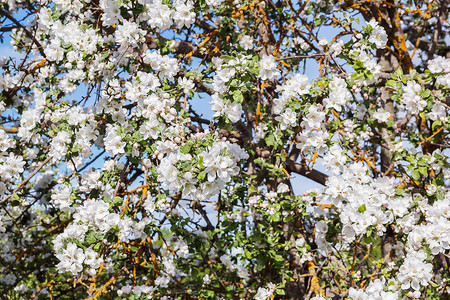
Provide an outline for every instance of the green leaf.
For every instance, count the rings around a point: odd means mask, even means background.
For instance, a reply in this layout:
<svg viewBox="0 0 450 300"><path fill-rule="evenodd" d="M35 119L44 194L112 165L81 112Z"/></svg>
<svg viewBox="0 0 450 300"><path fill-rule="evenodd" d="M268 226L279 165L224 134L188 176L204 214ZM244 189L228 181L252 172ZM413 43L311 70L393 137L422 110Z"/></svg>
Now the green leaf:
<svg viewBox="0 0 450 300"><path fill-rule="evenodd" d="M271 216L270 217L271 221L275 222L279 222L281 219L280 213L278 212L276 213Z"/></svg>
<svg viewBox="0 0 450 300"><path fill-rule="evenodd" d="M429 98L427 97L431 96L431 91L427 89L422 92L420 94L422 98Z"/></svg>
<svg viewBox="0 0 450 300"><path fill-rule="evenodd" d="M144 140L144 136L139 132L141 131L136 131L133 135L135 139L139 142Z"/></svg>
<svg viewBox="0 0 450 300"><path fill-rule="evenodd" d="M241 91L239 90L235 90L233 93L233 100L238 103L242 103L243 99L243 95Z"/></svg>
<svg viewBox="0 0 450 300"><path fill-rule="evenodd" d="M82 244L79 240L74 240L73 242L79 247L83 249L84 251L87 247L86 246Z"/></svg>
<svg viewBox="0 0 450 300"><path fill-rule="evenodd" d="M366 235L364 235L362 239L365 244L369 244L373 242L373 238L371 236L371 230L373 230L369 227L366 233ZM370 228L370 233L369 231Z"/></svg>
<svg viewBox="0 0 450 300"><path fill-rule="evenodd" d="M371 235L372 237L372 233L373 229L372 226L369 226L366 231L366 234L367 238L370 238L370 242L366 242L369 243L371 243L373 239L372 239Z"/></svg>
<svg viewBox="0 0 450 300"><path fill-rule="evenodd" d="M420 175L419 170L417 170L417 169L413 171L411 177L416 181L418 181L420 179Z"/></svg>
<svg viewBox="0 0 450 300"><path fill-rule="evenodd" d="M192 166L192 162L190 161L182 161L181 164L181 170L182 172L186 172L190 170Z"/></svg>
<svg viewBox="0 0 450 300"><path fill-rule="evenodd" d="M51 17L53 21L57 21L59 19L61 15L61 11L59 10L55 10L51 13Z"/></svg>
<svg viewBox="0 0 450 300"><path fill-rule="evenodd" d="M92 244L98 241L96 240L95 235L92 231L90 232L86 235L85 240L88 244Z"/></svg>
<svg viewBox="0 0 450 300"><path fill-rule="evenodd" d="M270 146L274 146L275 144L275 139L274 135L270 134L272 135L268 135L265 139L266 144Z"/></svg>
<svg viewBox="0 0 450 300"><path fill-rule="evenodd" d="M62 48L68 52L73 48L73 45L70 43L68 43L62 40L61 43L61 48Z"/></svg>
<svg viewBox="0 0 450 300"><path fill-rule="evenodd" d="M221 59L228 63L230 61L236 58L233 57L228 55L223 55L219 58Z"/></svg>
<svg viewBox="0 0 450 300"><path fill-rule="evenodd" d="M442 286L436 283L431 280L428 282L432 287L436 288L440 288Z"/></svg>
<svg viewBox="0 0 450 300"><path fill-rule="evenodd" d="M279 288L281 289L277 289L276 292L277 295L285 295L285 291L284 288Z"/></svg>
<svg viewBox="0 0 450 300"><path fill-rule="evenodd" d="M102 61L106 59L108 56L109 58L110 53L109 50L107 51L102 53L100 57L101 62Z"/></svg>
<svg viewBox="0 0 450 300"><path fill-rule="evenodd" d="M20 199L19 195L17 193L13 193L12 198L13 201L19 201Z"/></svg>
<svg viewBox="0 0 450 300"><path fill-rule="evenodd" d="M101 243L96 243L93 248L94 251L97 252L99 251L103 243L99 242Z"/></svg>
<svg viewBox="0 0 450 300"><path fill-rule="evenodd" d="M430 259L432 253L431 250L427 244L423 245L423 248L425 252L427 255L427 260Z"/></svg>
<svg viewBox="0 0 450 300"><path fill-rule="evenodd" d="M121 205L123 203L123 199L120 197L114 197L113 201L112 202L113 205Z"/></svg>
<svg viewBox="0 0 450 300"><path fill-rule="evenodd" d="M203 171L199 173L197 177L199 181L200 180L201 181L205 179L206 175L206 173L207 172Z"/></svg>
<svg viewBox="0 0 450 300"><path fill-rule="evenodd" d="M405 190L403 189L396 189L395 192L396 195L399 196L403 195L405 192Z"/></svg>
<svg viewBox="0 0 450 300"><path fill-rule="evenodd" d="M367 210L366 205L365 204L361 205L358 209L358 212L363 213Z"/></svg>
<svg viewBox="0 0 450 300"><path fill-rule="evenodd" d="M420 173L424 175L426 178L428 175L428 168L426 167L419 167L418 169Z"/></svg>
<svg viewBox="0 0 450 300"><path fill-rule="evenodd" d="M180 152L184 154L185 154L189 153L192 146L192 144L191 143L187 143L185 146L181 146L180 148Z"/></svg>
<svg viewBox="0 0 450 300"><path fill-rule="evenodd" d="M161 194L157 194L156 197L155 202L156 200L156 202L160 200L165 199L167 198L166 194L162 193Z"/></svg>
<svg viewBox="0 0 450 300"><path fill-rule="evenodd" d="M237 87L239 85L239 81L237 79L233 79L232 81L231 79L230 86L233 87Z"/></svg>
<svg viewBox="0 0 450 300"><path fill-rule="evenodd" d="M388 80L386 83L386 87L387 86L395 87L396 83L396 81L391 79L392 80Z"/></svg>
<svg viewBox="0 0 450 300"><path fill-rule="evenodd" d="M276 254L274 254L274 257L273 257L275 261L280 262L284 262L284 257L280 255Z"/></svg>
<svg viewBox="0 0 450 300"><path fill-rule="evenodd" d="M111 243L117 243L118 239L117 235L112 233L108 233L106 236L107 241Z"/></svg>
<svg viewBox="0 0 450 300"><path fill-rule="evenodd" d="M433 122L432 125L432 131L436 131L436 127L437 128L442 126L442 122L439 120L437 120Z"/></svg>

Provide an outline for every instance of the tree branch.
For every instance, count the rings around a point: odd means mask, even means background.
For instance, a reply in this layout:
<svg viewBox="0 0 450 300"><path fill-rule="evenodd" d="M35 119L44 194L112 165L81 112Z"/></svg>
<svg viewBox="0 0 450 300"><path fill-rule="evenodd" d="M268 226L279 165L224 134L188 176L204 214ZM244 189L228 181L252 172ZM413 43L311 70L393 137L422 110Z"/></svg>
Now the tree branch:
<svg viewBox="0 0 450 300"><path fill-rule="evenodd" d="M198 18L195 22L195 25L199 26L199 27L208 32L212 32L216 30L217 30L217 28L209 24L206 21L202 20L198 20Z"/></svg>
<svg viewBox="0 0 450 300"><path fill-rule="evenodd" d="M7 133L17 133L18 131L18 129L14 127L0 127L0 130L2 130L6 132Z"/></svg>
<svg viewBox="0 0 450 300"><path fill-rule="evenodd" d="M8 195L0 201L0 204L2 204L6 202L8 200L18 191L35 175L53 158L50 156L48 156L42 163L42 164L35 169L31 174L14 189L11 194Z"/></svg>
<svg viewBox="0 0 450 300"><path fill-rule="evenodd" d="M43 57L46 57L45 52L44 54L43 48L39 41L37 41L33 34L29 31L28 31L26 27L24 26L19 22L11 15L6 11L4 9L0 8L0 14L6 17L7 18L19 27L23 29L25 33L35 44L36 45L39 52Z"/></svg>
<svg viewBox="0 0 450 300"><path fill-rule="evenodd" d="M168 44L173 51L178 54L186 54L193 53L192 56L203 59L208 55L203 53L195 46L188 42L178 41L167 39L162 37L156 38L152 36L147 36L146 38L148 49L159 49L161 44Z"/></svg>
<svg viewBox="0 0 450 300"><path fill-rule="evenodd" d="M14 26L6 26L4 27L0 27L0 32L8 32L15 28L18 28Z"/></svg>
<svg viewBox="0 0 450 300"><path fill-rule="evenodd" d="M286 168L288 172L293 172L299 174L308 178L320 184L325 185L326 182L329 176L319 171L307 166L288 159L286 162L287 163L287 167Z"/></svg>

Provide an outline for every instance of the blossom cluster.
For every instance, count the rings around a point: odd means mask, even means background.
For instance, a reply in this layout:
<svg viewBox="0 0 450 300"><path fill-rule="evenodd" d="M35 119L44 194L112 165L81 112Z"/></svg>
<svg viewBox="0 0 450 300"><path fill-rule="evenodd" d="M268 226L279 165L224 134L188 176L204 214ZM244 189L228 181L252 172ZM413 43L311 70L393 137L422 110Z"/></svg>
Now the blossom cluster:
<svg viewBox="0 0 450 300"><path fill-rule="evenodd" d="M243 159L248 158L248 154L241 148L237 145L226 141L215 141L212 145L207 147L195 157L188 153L177 152L173 152L161 159L161 163L158 167L158 172L159 178L163 184L165 184L170 191L182 190L184 195L193 199L206 200L215 195L235 176L238 174L239 168L238 163ZM194 159L198 161L198 166L196 166Z"/></svg>
<svg viewBox="0 0 450 300"><path fill-rule="evenodd" d="M450 196L448 192L443 195L443 199L431 202L419 195L413 196L406 193L399 197L396 187L400 184L392 178L382 177L372 180L368 174L368 170L360 163L356 163L347 168L343 169L339 176L332 176L323 192L323 201L333 203L342 223L342 234L344 242L349 243L362 236L374 233L379 236L385 235L387 226L394 224L395 231L403 236L403 241L398 241L396 247L396 255L405 259L398 270L397 281L401 288L407 290L411 288L418 293L422 286L428 286L432 276L432 266L429 262L430 258L423 250L424 246L430 250L430 254L435 255L446 252L450 247L448 236L444 233L450 230L449 214ZM327 222L321 221L316 224L316 242L320 241L317 245L325 251L329 245L325 238L328 228ZM354 299L360 299L363 295L354 291ZM429 196L436 194L436 186L428 192ZM425 214L425 220L421 220L420 214Z"/></svg>
<svg viewBox="0 0 450 300"><path fill-rule="evenodd" d="M446 298L449 290L448 256L450 249L450 165L448 161L450 59L441 56L445 47L445 30L436 30L436 19L393 3L363 26L354 12L365 8L329 0L314 0L290 7L279 2L160 0L42 0L38 1L10 0L0 3L0 40L8 41L17 55L0 59L0 290L7 299L57 298L145 298L254 299L307 297L318 300L335 298L366 299ZM409 30L412 23L423 37L439 38L425 48ZM307 177L324 188L298 192L309 184L299 183L295 174ZM400 21L392 22L384 12L393 10ZM319 34L331 28L330 37ZM372 11L363 11L367 19Z"/></svg>

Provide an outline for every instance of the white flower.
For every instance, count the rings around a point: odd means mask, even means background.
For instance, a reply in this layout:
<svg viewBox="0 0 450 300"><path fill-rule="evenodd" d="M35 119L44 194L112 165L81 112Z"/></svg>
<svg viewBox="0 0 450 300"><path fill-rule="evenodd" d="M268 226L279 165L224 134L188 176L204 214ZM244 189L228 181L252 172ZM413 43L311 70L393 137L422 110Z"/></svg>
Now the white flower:
<svg viewBox="0 0 450 300"><path fill-rule="evenodd" d="M355 236L355 232L351 226L345 225L342 231L343 235L344 234L346 241L350 242L354 240Z"/></svg>
<svg viewBox="0 0 450 300"><path fill-rule="evenodd" d="M0 153L14 147L14 141L5 131L1 130L0 131Z"/></svg>
<svg viewBox="0 0 450 300"><path fill-rule="evenodd" d="M14 179L19 177L24 171L25 162L21 156L17 156L12 153L9 153L9 156L1 157L0 155L0 163L4 162L2 163L4 164L0 164L0 169L1 179L6 182L11 179Z"/></svg>
<svg viewBox="0 0 450 300"><path fill-rule="evenodd" d="M428 195L432 195L436 193L437 189L436 185L432 184L430 184L426 189Z"/></svg>
<svg viewBox="0 0 450 300"><path fill-rule="evenodd" d="M97 259L97 253L93 250L89 248L85 250L85 259L84 263L88 265L92 268L94 269L98 269L100 267L102 260L103 259Z"/></svg>
<svg viewBox="0 0 450 300"><path fill-rule="evenodd" d="M192 9L192 3L188 2L186 4L184 3L179 3L175 6L176 10L173 16L174 21L177 23L177 27L181 29L184 26L188 28L195 20L196 14Z"/></svg>
<svg viewBox="0 0 450 300"><path fill-rule="evenodd" d="M89 170L84 172L82 178L81 182L80 191L89 191L93 189L95 189L99 187L101 183L99 179L101 175L100 171L96 170Z"/></svg>
<svg viewBox="0 0 450 300"><path fill-rule="evenodd" d="M155 211L155 204L152 197L150 193L149 193L143 205L144 208L148 214L150 214Z"/></svg>
<svg viewBox="0 0 450 300"><path fill-rule="evenodd" d="M285 102L290 98L308 94L310 93L311 85L309 81L307 76L303 74L297 73L293 77L289 79L282 85L277 87L276 91L282 92L282 96L279 102L275 104L280 108L274 108L274 112L277 113L282 110Z"/></svg>
<svg viewBox="0 0 450 300"><path fill-rule="evenodd" d="M220 5L220 4L224 2L224 0L206 0L206 2L209 6L216 7Z"/></svg>
<svg viewBox="0 0 450 300"><path fill-rule="evenodd" d="M60 160L66 153L67 152L67 148L66 144L70 143L70 139L71 137L69 133L65 131L61 131L53 138L50 146L51 146L49 154L51 156L56 160Z"/></svg>
<svg viewBox="0 0 450 300"><path fill-rule="evenodd" d="M116 31L115 32L116 42L122 46L123 47L132 46L136 46L138 42L142 41L142 37L146 34L143 30L139 28L137 23L128 21L129 20L123 20L123 24L118 26Z"/></svg>
<svg viewBox="0 0 450 300"><path fill-rule="evenodd" d="M216 112L213 116L216 117L223 115L226 115L232 123L236 123L240 120L241 116L242 107L240 103L228 101L224 104L223 101L217 94L213 94L212 99L212 101L208 103L211 105L211 109Z"/></svg>
<svg viewBox="0 0 450 300"><path fill-rule="evenodd" d="M296 239L295 243L296 247L299 247L300 248L304 246L306 242L304 238L303 237L299 237L301 238Z"/></svg>
<svg viewBox="0 0 450 300"><path fill-rule="evenodd" d="M159 277L155 279L155 285L156 287L160 287L164 288L168 287L168 285L170 281L170 277L166 276L159 276Z"/></svg>
<svg viewBox="0 0 450 300"><path fill-rule="evenodd" d="M57 39L52 39L50 44L45 47L44 52L46 54L46 58L50 61L60 62L64 57L64 51L62 47L61 46L61 42L59 38L55 38Z"/></svg>
<svg viewBox="0 0 450 300"><path fill-rule="evenodd" d="M66 248L60 253L56 254L56 257L61 261L57 266L59 272L63 273L68 271L75 275L81 272L83 268L82 264L85 258L84 253L82 249L77 247L77 245L73 243L69 243Z"/></svg>
<svg viewBox="0 0 450 300"><path fill-rule="evenodd" d="M329 84L330 92L328 98L324 99L324 103L326 108L332 108L339 112L341 111L342 107L347 101L351 99L351 94L347 89L347 85L344 79L337 77L333 77Z"/></svg>
<svg viewBox="0 0 450 300"><path fill-rule="evenodd" d="M324 46L328 45L329 42L328 41L325 37L321 38L319 41L319 45Z"/></svg>
<svg viewBox="0 0 450 300"><path fill-rule="evenodd" d="M107 136L104 140L105 148L105 150L113 155L113 156L125 152L124 148L126 144L126 143L122 141L122 137L121 136L117 134L118 126L116 126L108 124L108 126L106 130L107 134Z"/></svg>
<svg viewBox="0 0 450 300"><path fill-rule="evenodd" d="M252 48L253 46L253 40L250 36L246 35L243 35L239 41L239 45L245 50L248 50Z"/></svg>
<svg viewBox="0 0 450 300"><path fill-rule="evenodd" d="M323 221L320 221L316 223L315 228L316 232L321 233L326 233L328 230L328 225L327 223Z"/></svg>
<svg viewBox="0 0 450 300"><path fill-rule="evenodd" d="M381 27L375 19L373 19L367 24L372 27L372 31L370 36L369 38L369 42L374 43L378 49L384 48L386 46L387 40L388 40L387 35L383 27Z"/></svg>
<svg viewBox="0 0 450 300"><path fill-rule="evenodd" d="M279 76L280 72L277 68L277 64L274 57L273 56L263 55L260 62L259 67L259 77L263 80L269 80L271 81L275 79Z"/></svg>
<svg viewBox="0 0 450 300"><path fill-rule="evenodd" d="M270 298L273 294L274 290L275 292L276 287L274 284L270 283L267 286L267 288L259 287L256 294L254 299L257 300L265 300L270 299Z"/></svg>
<svg viewBox="0 0 450 300"><path fill-rule="evenodd" d="M237 275L241 278L245 280L249 280L250 279L250 275L248 271L244 266L238 265L236 267L237 271Z"/></svg>
<svg viewBox="0 0 450 300"><path fill-rule="evenodd" d="M434 104L431 111L428 115L429 116L431 120L435 121L438 120L442 122L446 122L447 120L447 112L446 107L439 102L438 103L434 103Z"/></svg>
<svg viewBox="0 0 450 300"><path fill-rule="evenodd" d="M289 191L289 187L288 185L284 183L280 183L279 185L278 183L277 189L277 193L288 193Z"/></svg>
<svg viewBox="0 0 450 300"><path fill-rule="evenodd" d="M103 13L101 17L103 24L107 26L111 26L115 24L118 24L119 22L122 18L120 14L120 10L119 6L116 1L102 0L100 0L99 6L103 9Z"/></svg>
<svg viewBox="0 0 450 300"><path fill-rule="evenodd" d="M209 275L207 274L205 274L203 278L203 280L202 278L204 284L209 284L211 281L211 279Z"/></svg>
<svg viewBox="0 0 450 300"><path fill-rule="evenodd" d="M0 282L1 282L7 285L13 285L16 281L17 277L13 274L6 274L1 277L0 278Z"/></svg>
<svg viewBox="0 0 450 300"><path fill-rule="evenodd" d="M420 97L419 93L421 89L421 86L417 83L412 81L408 81L406 85L403 90L404 90L402 102L405 104L407 110L411 112L412 114L416 114L420 112L424 109L427 104L427 102Z"/></svg>
<svg viewBox="0 0 450 300"><path fill-rule="evenodd" d="M342 49L344 45L344 41L340 40L331 45L329 50L332 54L333 57L337 57L342 51Z"/></svg>
<svg viewBox="0 0 450 300"><path fill-rule="evenodd" d="M187 94L188 94L190 90L191 90L195 87L194 83L191 79L184 77L179 81L179 84L181 88L182 88L184 93Z"/></svg>
<svg viewBox="0 0 450 300"><path fill-rule="evenodd" d="M53 193L51 197L53 203L59 207L62 211L68 211L70 206L73 202L73 201L70 196L71 196L72 189L70 186L64 185L59 185L52 189Z"/></svg>
<svg viewBox="0 0 450 300"><path fill-rule="evenodd" d="M172 26L173 22L172 17L174 13L174 10L171 10L167 5L163 4L161 0L156 0L151 3L148 8L149 13L149 17L148 23L150 27L155 28L159 28L162 32L168 29ZM179 23L185 22L182 20L190 20L190 16L182 17L177 17L181 22Z"/></svg>
<svg viewBox="0 0 450 300"><path fill-rule="evenodd" d="M397 278L401 283L401 288L405 290L406 289L412 288L416 291L420 290L420 286L428 286L428 282L431 280L432 276L431 272L433 267L432 264L424 262L426 255L422 250L415 252L416 251L409 252L405 260L399 270L399 274Z"/></svg>
<svg viewBox="0 0 450 300"><path fill-rule="evenodd" d="M264 123L260 123L256 126L255 131L255 141L258 142L264 139L266 132L266 131L268 128Z"/></svg>
<svg viewBox="0 0 450 300"><path fill-rule="evenodd" d="M434 74L443 72L445 73L449 73L450 71L450 59L439 56L434 59L428 61L428 69Z"/></svg>
<svg viewBox="0 0 450 300"><path fill-rule="evenodd" d="M389 112L380 109L373 113L373 117L380 123L385 123L389 121L389 119L391 116Z"/></svg>
<svg viewBox="0 0 450 300"><path fill-rule="evenodd" d="M297 123L297 114L291 108L287 108L286 111L279 116L275 117L275 120L279 122L280 122L280 129L283 130L287 129L287 127L291 126L295 126Z"/></svg>
<svg viewBox="0 0 450 300"><path fill-rule="evenodd" d="M235 266L231 259L228 255L224 254L220 257L220 261L227 267L227 269L231 271L234 270Z"/></svg>
<svg viewBox="0 0 450 300"><path fill-rule="evenodd" d="M169 275L174 276L176 275L177 271L177 269L173 260L169 258L165 257L164 257L162 261L162 262L164 266L164 271L168 273Z"/></svg>

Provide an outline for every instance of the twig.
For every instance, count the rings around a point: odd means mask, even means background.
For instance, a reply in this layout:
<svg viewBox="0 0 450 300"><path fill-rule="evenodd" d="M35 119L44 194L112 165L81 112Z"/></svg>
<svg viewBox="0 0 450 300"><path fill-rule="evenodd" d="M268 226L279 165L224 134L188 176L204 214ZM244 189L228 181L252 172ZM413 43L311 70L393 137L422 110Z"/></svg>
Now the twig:
<svg viewBox="0 0 450 300"><path fill-rule="evenodd" d="M19 27L23 29L26 35L35 43L40 54L44 57L46 57L45 53L44 53L42 45L36 39L31 32L28 31L25 27L6 11L4 9L0 8L0 14L1 14L7 18Z"/></svg>
<svg viewBox="0 0 450 300"><path fill-rule="evenodd" d="M14 127L0 127L0 130L2 130L6 132L7 133L17 133L18 131L18 129Z"/></svg>
<svg viewBox="0 0 450 300"><path fill-rule="evenodd" d="M276 59L277 61L282 60L294 59L307 58L320 57L329 55L326 53L318 53L316 54L306 55L290 56Z"/></svg>
<svg viewBox="0 0 450 300"><path fill-rule="evenodd" d="M12 197L16 192L20 190L22 186L26 184L29 180L41 170L52 158L51 156L48 156L46 160L43 161L41 165L36 168L31 174L14 189L11 194L10 194L0 201L0 205L4 203Z"/></svg>

